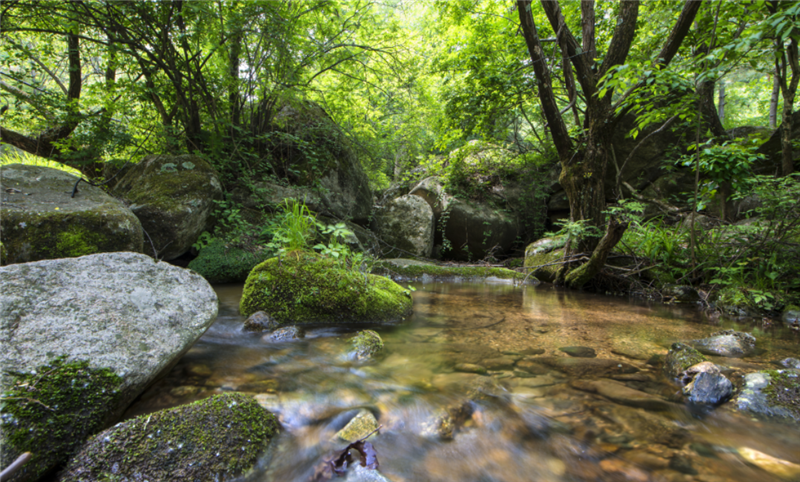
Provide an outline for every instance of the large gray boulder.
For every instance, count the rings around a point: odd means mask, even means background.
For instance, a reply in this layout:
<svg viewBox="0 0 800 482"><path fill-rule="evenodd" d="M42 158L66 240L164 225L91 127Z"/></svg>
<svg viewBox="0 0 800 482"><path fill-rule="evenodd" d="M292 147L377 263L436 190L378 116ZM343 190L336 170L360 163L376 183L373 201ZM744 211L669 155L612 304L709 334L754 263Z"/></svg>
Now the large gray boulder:
<svg viewBox="0 0 800 482"><path fill-rule="evenodd" d="M67 410L73 394L90 387L97 377L106 380L98 392L81 395L85 400L79 408L79 416L87 421L83 426L102 428L117 419L136 397L161 374L166 372L194 343L215 320L217 313L217 296L209 284L199 275L137 253L105 253L69 259L50 260L0 267L3 288L0 294L0 370L2 386L18 386L19 373L28 374L38 369L40 373L36 386L29 389L26 398L35 399L63 381L62 371L83 373L88 381L59 388L51 403L58 406L55 411L43 411L40 418L29 420L19 414L31 412L36 404L24 405L26 400L6 401L3 413L18 413L11 420L2 418L2 462L34 447L32 464L42 473L62 462L72 447L90 433L77 433L59 424L73 422L69 413L60 413L59 409ZM40 369L48 364L55 367L61 362L73 364L59 369ZM59 438L63 439L49 452L41 449ZM17 430L25 431L26 437L14 437ZM103 398L113 390L113 398Z"/></svg>
<svg viewBox="0 0 800 482"><path fill-rule="evenodd" d="M201 233L209 228L212 223L211 215L214 208L214 200L222 198L222 187L217 174L210 164L197 156L185 155L177 156L158 155L146 157L132 168L116 185L114 192L124 198L139 219L158 253L160 259L170 260L178 257L188 251ZM145 252L151 254L151 246L146 246Z"/></svg>
<svg viewBox="0 0 800 482"><path fill-rule="evenodd" d="M278 106L269 128L271 132L267 143L268 157L272 165L270 170L289 183L297 198L301 196L313 202L320 202L315 212L364 225L368 224L372 206L372 194L367 176L345 134L319 105L309 101L287 101ZM262 184L267 188L277 191L276 185ZM273 194L254 193L259 196L266 195L275 199Z"/></svg>
<svg viewBox="0 0 800 482"><path fill-rule="evenodd" d="M509 213L494 207L489 204L452 198L448 203L447 209L442 215L442 221L444 236L450 243L450 250L444 253L445 257L460 261L480 260L493 253L503 253L508 251L519 234L518 224L515 218Z"/></svg>
<svg viewBox="0 0 800 482"><path fill-rule="evenodd" d="M431 207L419 196L405 195L391 201L382 206L376 211L372 230L387 244L404 252L415 256L430 257L433 249L434 233L434 216ZM391 247L384 250L387 254L391 254Z"/></svg>
<svg viewBox="0 0 800 482"><path fill-rule="evenodd" d="M74 257L103 252L128 251L141 252L143 247L142 227L136 216L120 201L108 195L100 189L84 182L80 183L73 198L72 192L79 178L66 172L46 167L17 164L0 166L0 238L2 242L0 249L0 265L60 258Z"/></svg>

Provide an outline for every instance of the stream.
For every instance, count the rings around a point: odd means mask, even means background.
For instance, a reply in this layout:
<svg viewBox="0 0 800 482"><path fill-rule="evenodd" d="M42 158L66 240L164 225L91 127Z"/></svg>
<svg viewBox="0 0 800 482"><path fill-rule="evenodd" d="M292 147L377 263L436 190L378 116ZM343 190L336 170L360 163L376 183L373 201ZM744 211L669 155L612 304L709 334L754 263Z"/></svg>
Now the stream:
<svg viewBox="0 0 800 482"><path fill-rule="evenodd" d="M738 452L750 448L800 465L800 427L755 420L724 405L709 413L690 412L681 399L679 387L664 378L652 355L665 355L672 342L702 338L726 328L754 334L759 352L744 359L709 357L717 364L728 367L732 381L751 371L776 368L774 361L800 355L798 334L781 326L706 317L693 306L675 306L561 290L552 287L495 283L413 283L414 315L403 326L375 328L385 342L384 355L367 363L356 363L345 355L356 327L308 329L305 339L279 343L240 330L244 320L237 312L243 285L217 285L220 306L218 320L162 380L149 389L125 414L130 417L186 403L227 391L249 392L280 419L282 430L262 468L250 481L309 481L321 463L348 445L335 436L361 409L369 410L383 427L369 439L377 451L381 474L393 481L555 482L560 481L785 481L744 461ZM570 346L594 348L598 359L610 359L633 366L638 372L611 377L631 388L661 397L669 403L667 409L649 410L612 402L597 394L572 388L576 377L531 361L537 356L568 357L558 348ZM476 364L488 369L485 374L464 372ZM596 378L590 366L579 378Z"/></svg>

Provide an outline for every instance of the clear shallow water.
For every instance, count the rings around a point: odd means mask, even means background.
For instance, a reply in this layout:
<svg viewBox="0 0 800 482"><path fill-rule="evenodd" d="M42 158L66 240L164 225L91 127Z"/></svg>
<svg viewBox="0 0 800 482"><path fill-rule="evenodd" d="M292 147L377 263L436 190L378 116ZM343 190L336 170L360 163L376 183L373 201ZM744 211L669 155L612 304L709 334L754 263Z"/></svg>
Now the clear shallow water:
<svg viewBox="0 0 800 482"><path fill-rule="evenodd" d="M672 342L700 338L729 327L756 335L760 352L740 360L718 358L711 361L731 367L733 380L745 372L776 367L770 363L788 356L800 357L800 341L795 333L784 329L723 320L709 321L693 307L670 307L541 287L494 284L415 283L414 316L404 326L377 329L385 343L385 355L372 363L356 364L345 356L354 328L320 328L308 330L306 339L287 343L262 342L261 335L241 332L242 318L237 312L242 285L217 286L221 309L218 320L163 380L146 392L126 415L134 416L232 390L254 393L262 404L279 415L283 427L267 472L258 473L253 480L307 481L313 478L316 465L348 444L332 438L361 408L369 409L384 427L371 439L378 453L381 472L394 481L674 481L768 481L780 479L746 463L735 451L745 447L800 464L800 428L752 420L723 406L707 416L687 412L676 393L680 390L645 361L653 355L666 353ZM576 345L594 348L599 359L611 359L634 366L641 371L617 380L629 387L675 401L668 410L654 411L617 404L600 396L571 388L574 377L531 362L530 354L545 350L541 356L567 356L557 348ZM497 368L485 376L454 370L462 362ZM446 424L454 435L444 441L433 432L444 412L452 415Z"/></svg>

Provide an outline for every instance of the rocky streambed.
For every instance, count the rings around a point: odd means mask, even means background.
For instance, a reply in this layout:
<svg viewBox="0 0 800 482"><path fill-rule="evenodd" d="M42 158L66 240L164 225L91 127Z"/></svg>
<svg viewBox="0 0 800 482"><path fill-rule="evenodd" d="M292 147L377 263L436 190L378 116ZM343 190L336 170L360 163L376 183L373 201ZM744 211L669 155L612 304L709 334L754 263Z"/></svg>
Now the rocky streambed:
<svg viewBox="0 0 800 482"><path fill-rule="evenodd" d="M708 481L797 480L800 475L800 425L797 417L799 338L796 332L782 326L762 326L726 320L708 320L692 307L669 307L529 285L414 282L414 315L403 325L376 330L383 340L383 350L368 357L353 357L353 336L361 327L306 327L303 338L242 331L244 319L238 312L242 285L217 285L220 309L217 321L165 377L141 396L125 416L130 418L232 391L253 395L260 405L276 415L282 430L249 480L320 480L321 468L351 442L381 428L369 438L379 458L378 472L352 466L345 480L440 481L581 481L585 480Z"/></svg>

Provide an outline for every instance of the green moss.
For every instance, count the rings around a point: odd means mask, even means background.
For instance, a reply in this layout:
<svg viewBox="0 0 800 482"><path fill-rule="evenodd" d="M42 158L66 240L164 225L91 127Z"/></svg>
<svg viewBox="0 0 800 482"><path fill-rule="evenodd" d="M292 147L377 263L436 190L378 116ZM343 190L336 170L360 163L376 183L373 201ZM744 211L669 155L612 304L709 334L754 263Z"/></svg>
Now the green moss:
<svg viewBox="0 0 800 482"><path fill-rule="evenodd" d="M218 239L213 239L206 247L201 250L197 258L189 263L188 268L198 273L211 283L241 282L245 280L252 269L259 263L272 256L273 252L266 249L256 252L251 252L229 245Z"/></svg>
<svg viewBox="0 0 800 482"><path fill-rule="evenodd" d="M0 259L1 265L23 262L73 257L104 252L114 252L122 250L140 252L142 244L142 232L138 229L133 233L126 229L118 229L115 236L109 236L108 220L104 208L100 208L78 212L61 211L29 212L19 213L3 211L2 228L5 248Z"/></svg>
<svg viewBox="0 0 800 482"><path fill-rule="evenodd" d="M794 418L800 420L800 375L797 371L785 370L773 370L765 372L770 376L770 384L763 390L771 404L779 406L788 410Z"/></svg>
<svg viewBox="0 0 800 482"><path fill-rule="evenodd" d="M375 331L371 330L363 330L359 332L350 340L353 347L353 354L355 358L360 360L372 358L384 350L384 346L383 341Z"/></svg>
<svg viewBox="0 0 800 482"><path fill-rule="evenodd" d="M564 249L558 249L564 246L564 239L557 239L549 242L541 240L531 244L526 248L526 252L524 266L533 272L532 275L538 280L551 283L555 281L556 277L561 266L560 264L552 264L562 260L564 255Z"/></svg>
<svg viewBox="0 0 800 482"><path fill-rule="evenodd" d="M268 259L254 268L247 279L240 304L240 312L245 317L257 311L264 311L280 324L323 323L383 323L400 321L411 313L412 301L409 292L387 278L367 274L351 269L345 269L339 262L313 254L296 252L287 256Z"/></svg>
<svg viewBox="0 0 800 482"><path fill-rule="evenodd" d="M0 465L6 466L21 453L31 452L34 456L14 480L35 480L61 464L76 451L88 436L101 429L116 406L119 394L118 390L121 380L112 370L89 368L87 361L68 362L60 357L49 364L37 368L34 373L22 373L12 374L13 382L10 389L3 393L1 409L3 442L0 446Z"/></svg>
<svg viewBox="0 0 800 482"><path fill-rule="evenodd" d="M123 194L126 200L132 204L145 205L153 212L168 212L185 209L184 199L197 197L199 192L214 191L208 184L209 179L217 175L209 163L198 157L189 155L180 156L165 156L155 159L148 157L141 161L146 164L143 170L135 167L130 171L136 175L126 175L115 188L115 192ZM186 168L191 165L191 169Z"/></svg>
<svg viewBox="0 0 800 482"><path fill-rule="evenodd" d="M268 447L269 443L278 432L278 424L275 417L264 409L252 398L238 392L216 396L190 404L141 416L121 423L95 436L70 462L65 471L64 481L84 481L124 479L171 481L196 480L200 481L227 480L250 470Z"/></svg>
<svg viewBox="0 0 800 482"><path fill-rule="evenodd" d="M434 278L443 279L459 277L473 279L482 279L490 277L494 277L502 279L521 279L525 276L518 272L504 268L498 268L467 266L445 266L430 264L409 264L403 265L386 261L380 261L375 264L372 271L375 274L411 281L419 280L426 275Z"/></svg>
<svg viewBox="0 0 800 482"><path fill-rule="evenodd" d="M665 373L672 378L676 378L685 370L692 366L702 362L707 361L707 358L695 349L682 343L675 343L671 346L665 361L664 369Z"/></svg>

